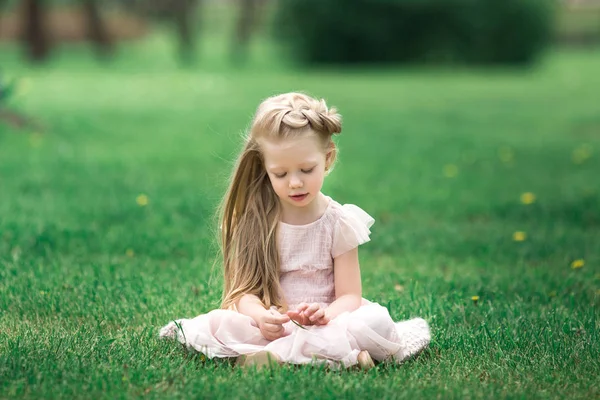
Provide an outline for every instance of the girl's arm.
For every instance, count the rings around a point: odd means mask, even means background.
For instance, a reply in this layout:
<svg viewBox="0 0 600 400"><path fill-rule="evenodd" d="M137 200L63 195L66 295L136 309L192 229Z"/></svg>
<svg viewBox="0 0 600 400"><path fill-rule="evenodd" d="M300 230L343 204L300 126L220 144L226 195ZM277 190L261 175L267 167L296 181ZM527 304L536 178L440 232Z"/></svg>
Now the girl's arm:
<svg viewBox="0 0 600 400"><path fill-rule="evenodd" d="M309 304L305 303L301 303L296 310L288 311L287 315L300 324L315 325L326 325L328 322L344 312L353 311L359 308L362 302L362 290L357 247L339 256L334 259L334 280L336 300L326 308L322 308L318 303Z"/></svg>
<svg viewBox="0 0 600 400"><path fill-rule="evenodd" d="M258 323L261 317L268 313L268 311L258 297L254 295L250 294L245 294L237 301L236 306L237 311L242 314L246 315L254 319Z"/></svg>
<svg viewBox="0 0 600 400"><path fill-rule="evenodd" d="M328 320L332 320L344 312L353 311L359 308L362 302L362 290L361 279L358 255L358 248L355 248L339 256L334 259L334 279L336 300L325 310L325 315Z"/></svg>
<svg viewBox="0 0 600 400"><path fill-rule="evenodd" d="M236 304L237 311L254 319L263 336L269 340L274 340L284 336L285 332L283 325L291 319L286 315L283 315L276 311L272 310L267 310L257 296L250 294L246 294L240 298Z"/></svg>

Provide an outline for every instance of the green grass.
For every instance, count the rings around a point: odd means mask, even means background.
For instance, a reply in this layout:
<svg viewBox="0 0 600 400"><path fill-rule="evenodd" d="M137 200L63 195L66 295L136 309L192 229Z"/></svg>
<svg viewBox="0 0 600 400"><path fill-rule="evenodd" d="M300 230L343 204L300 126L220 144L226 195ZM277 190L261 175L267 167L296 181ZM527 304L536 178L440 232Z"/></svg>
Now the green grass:
<svg viewBox="0 0 600 400"><path fill-rule="evenodd" d="M30 80L30 90L12 103L15 108L38 119L44 126L42 133L0 127L0 397L41 398L127 398L131 397L230 398L598 398L600 271L600 97L600 53L552 52L533 70L435 70L430 68L327 70L294 70L272 56L273 49L259 42L256 57L244 68L229 67L219 43L204 46L199 67L177 68L166 39L157 37L121 48L121 57L108 65L96 64L86 48L65 49L44 69L24 65L16 48L2 44L3 71ZM300 89L326 98L343 112L345 126L339 141L341 159L324 190L340 202L358 204L377 219L371 242L360 250L365 297L387 306L395 320L420 315L432 323L432 346L420 358L400 366L382 365L368 372L326 372L318 368L283 367L272 371L242 370L189 353L173 343L157 340L157 329L175 317L193 316L217 307L221 288L211 268L215 255L213 212L222 194L239 139L259 101L270 94ZM523 192L534 192L537 201L527 206L518 200ZM148 196L149 204L143 208L135 202L140 193ZM514 231L527 232L526 241L514 242ZM572 261L585 259L583 268L571 269Z"/></svg>

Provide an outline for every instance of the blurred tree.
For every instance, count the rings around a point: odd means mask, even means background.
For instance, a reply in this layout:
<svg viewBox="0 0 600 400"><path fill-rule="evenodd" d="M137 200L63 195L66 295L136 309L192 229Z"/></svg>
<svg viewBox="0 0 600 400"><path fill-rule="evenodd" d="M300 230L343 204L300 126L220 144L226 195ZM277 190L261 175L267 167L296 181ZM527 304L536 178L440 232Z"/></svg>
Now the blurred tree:
<svg viewBox="0 0 600 400"><path fill-rule="evenodd" d="M50 54L51 49L50 42L50 36L46 25L48 8L48 1L42 0L22 0L20 5L22 16L23 38L29 58L35 62L41 62L47 59ZM100 56L108 56L112 51L112 42L109 35L96 0L83 0L81 3L83 13L87 21L88 37L90 41L94 44ZM6 0L0 0L1 7Z"/></svg>
<svg viewBox="0 0 600 400"><path fill-rule="evenodd" d="M195 15L199 7L199 0L179 0L174 2L172 10L175 26L179 40L179 52L181 60L187 63L192 62L195 57L196 39L196 32L195 30L197 21Z"/></svg>
<svg viewBox="0 0 600 400"><path fill-rule="evenodd" d="M172 25L176 33L178 44L178 50L180 58L184 63L188 63L193 62L196 57L198 22L198 16L201 10L202 0L119 0L120 4L129 9L147 18L151 18L155 20L164 21Z"/></svg>
<svg viewBox="0 0 600 400"><path fill-rule="evenodd" d="M38 62L44 61L49 55L50 49L48 37L44 21L45 0L23 0L22 5L22 13L24 32L24 39L27 53L31 60Z"/></svg>
<svg viewBox="0 0 600 400"><path fill-rule="evenodd" d="M239 0L239 11L238 18L235 30L234 39L232 45L232 55L235 62L242 62L246 60L248 54L248 50L252 35L257 23L257 18L260 12L260 8L264 3L264 1L258 0Z"/></svg>
<svg viewBox="0 0 600 400"><path fill-rule="evenodd" d="M95 44L97 51L100 56L105 57L111 54L113 50L112 42L100 13L98 5L96 0L84 0L83 5L88 22L89 34L90 41Z"/></svg>
<svg viewBox="0 0 600 400"><path fill-rule="evenodd" d="M486 64L526 64L534 61L550 42L555 0L317 0L280 0L276 18L278 37L284 40L301 60L311 63L343 64L348 63L385 63L418 62Z"/></svg>

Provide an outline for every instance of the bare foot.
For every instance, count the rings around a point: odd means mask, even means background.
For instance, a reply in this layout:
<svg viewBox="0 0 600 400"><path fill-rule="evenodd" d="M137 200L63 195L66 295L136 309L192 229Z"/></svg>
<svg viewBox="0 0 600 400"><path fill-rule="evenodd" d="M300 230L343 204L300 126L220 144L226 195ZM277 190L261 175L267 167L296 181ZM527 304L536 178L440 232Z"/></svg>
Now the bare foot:
<svg viewBox="0 0 600 400"><path fill-rule="evenodd" d="M364 370L367 370L374 367L375 365L368 351L363 350L358 354L357 359L359 367Z"/></svg>
<svg viewBox="0 0 600 400"><path fill-rule="evenodd" d="M237 358L236 365L241 367L245 367L254 366L258 369L267 366L279 365L281 362L280 357L273 353L266 351L261 351L256 353L245 355L240 356Z"/></svg>
<svg viewBox="0 0 600 400"><path fill-rule="evenodd" d="M159 336L161 338L166 338L175 339L177 334L178 327L175 321L171 321L171 322L160 329Z"/></svg>

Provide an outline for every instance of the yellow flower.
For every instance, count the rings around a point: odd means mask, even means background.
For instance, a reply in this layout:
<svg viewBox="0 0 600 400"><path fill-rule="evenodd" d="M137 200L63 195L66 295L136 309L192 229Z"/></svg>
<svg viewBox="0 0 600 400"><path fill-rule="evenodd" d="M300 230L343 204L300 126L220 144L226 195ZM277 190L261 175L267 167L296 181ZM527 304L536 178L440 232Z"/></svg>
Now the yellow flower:
<svg viewBox="0 0 600 400"><path fill-rule="evenodd" d="M479 301L480 297L476 295L474 296L472 296L471 299L474 303L477 303Z"/></svg>
<svg viewBox="0 0 600 400"><path fill-rule="evenodd" d="M514 153L512 149L511 148L507 146L502 146L498 151L498 155L501 161L505 163L509 163L513 161L514 157Z"/></svg>
<svg viewBox="0 0 600 400"><path fill-rule="evenodd" d="M13 259L15 262L19 260L22 253L22 252L21 248L17 246L11 250L11 254Z"/></svg>
<svg viewBox="0 0 600 400"><path fill-rule="evenodd" d="M29 143L31 147L40 147L43 141L41 133L35 132L29 136Z"/></svg>
<svg viewBox="0 0 600 400"><path fill-rule="evenodd" d="M592 149L590 145L586 144L584 144L572 151L572 158L573 162L577 164L581 164L591 157L592 153Z"/></svg>
<svg viewBox="0 0 600 400"><path fill-rule="evenodd" d="M131 249L127 249L126 251L126 255L129 257L133 257L135 254L133 250Z"/></svg>
<svg viewBox="0 0 600 400"><path fill-rule="evenodd" d="M401 292L405 289L404 288L402 285L398 284L396 284L394 288L396 291Z"/></svg>
<svg viewBox="0 0 600 400"><path fill-rule="evenodd" d="M535 194L534 194L530 192L526 192L521 195L520 199L523 204L527 205L531 204L535 202L536 198Z"/></svg>
<svg viewBox="0 0 600 400"><path fill-rule="evenodd" d="M142 207L148 205L149 201L148 196L144 194L140 194L136 199L137 204Z"/></svg>
<svg viewBox="0 0 600 400"><path fill-rule="evenodd" d="M585 261L582 259L576 259L578 260L574 260L571 264L571 268L573 269L577 269L581 268L585 265Z"/></svg>
<svg viewBox="0 0 600 400"><path fill-rule="evenodd" d="M454 178L458 173L458 168L456 165L452 164L448 164L444 166L443 170L443 174L448 178Z"/></svg>
<svg viewBox="0 0 600 400"><path fill-rule="evenodd" d="M519 242L520 242L525 240L527 236L525 232L521 231L517 231L513 233L513 240Z"/></svg>
<svg viewBox="0 0 600 400"><path fill-rule="evenodd" d="M557 295L557 291L552 291L548 293L548 296L551 297L556 297Z"/></svg>
<svg viewBox="0 0 600 400"><path fill-rule="evenodd" d="M16 84L15 96L18 97L23 96L29 92L30 91L31 83L31 79L27 78L21 78L23 79L18 80Z"/></svg>
<svg viewBox="0 0 600 400"><path fill-rule="evenodd" d="M597 289L596 291L596 295L600 296L600 289Z"/></svg>

